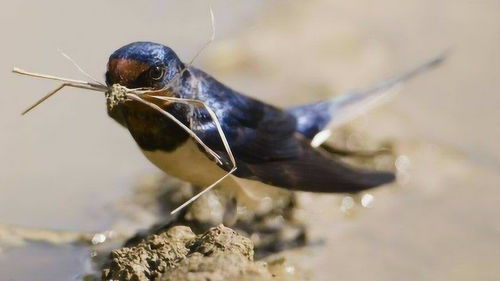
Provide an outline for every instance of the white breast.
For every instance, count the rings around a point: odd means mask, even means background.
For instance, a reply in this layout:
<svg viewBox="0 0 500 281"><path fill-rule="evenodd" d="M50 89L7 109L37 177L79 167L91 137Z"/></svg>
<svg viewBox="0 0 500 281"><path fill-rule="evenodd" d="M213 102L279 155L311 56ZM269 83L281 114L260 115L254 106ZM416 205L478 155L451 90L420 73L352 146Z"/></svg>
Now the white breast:
<svg viewBox="0 0 500 281"><path fill-rule="evenodd" d="M156 166L168 174L175 177L201 187L209 185L225 175L226 171L225 171L219 167L204 154L191 139L189 139L173 151L167 152L157 150L155 151L142 151L147 158Z"/></svg>
<svg viewBox="0 0 500 281"><path fill-rule="evenodd" d="M142 151L147 158L156 166L168 174L201 188L207 187L225 175L226 171L219 167L204 154L200 150L193 140L189 139L182 146L178 147L172 152L156 151ZM284 190L256 181L239 178L235 176L230 176L220 183L217 188L238 197L239 202L248 206L253 205L253 206L260 205L263 198L273 198L282 194Z"/></svg>

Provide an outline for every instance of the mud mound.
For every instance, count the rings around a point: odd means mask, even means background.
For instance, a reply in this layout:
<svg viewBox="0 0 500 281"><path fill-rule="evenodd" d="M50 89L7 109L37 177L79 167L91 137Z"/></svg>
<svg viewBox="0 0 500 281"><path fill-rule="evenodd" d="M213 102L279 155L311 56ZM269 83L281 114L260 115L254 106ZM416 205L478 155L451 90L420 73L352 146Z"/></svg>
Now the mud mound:
<svg viewBox="0 0 500 281"><path fill-rule="evenodd" d="M272 280L272 275L267 268L267 263L253 261L254 252L251 240L226 227L220 225L210 229L202 235L196 236L188 226L175 226L158 235L152 235L133 247L125 247L111 252L111 260L102 272L103 280L143 281L150 280L181 280Z"/></svg>

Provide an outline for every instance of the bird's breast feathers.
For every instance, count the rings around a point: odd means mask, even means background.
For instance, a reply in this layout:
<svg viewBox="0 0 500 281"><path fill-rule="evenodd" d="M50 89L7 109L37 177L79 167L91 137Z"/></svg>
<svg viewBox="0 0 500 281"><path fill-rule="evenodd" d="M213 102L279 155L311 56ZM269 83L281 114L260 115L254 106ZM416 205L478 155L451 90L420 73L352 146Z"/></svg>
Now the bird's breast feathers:
<svg viewBox="0 0 500 281"><path fill-rule="evenodd" d="M192 139L189 139L172 151L154 150L155 151L142 150L143 154L156 166L165 172L170 175L198 186L210 185L226 173L223 169L219 167L204 154L198 147Z"/></svg>
<svg viewBox="0 0 500 281"><path fill-rule="evenodd" d="M218 166L203 153L192 139L189 139L174 150L169 152L158 150L152 151L142 150L143 154L157 167L168 174L182 180L190 183L200 188L207 187L225 175L227 172ZM230 194L236 195L247 205L251 205L256 204L264 198L284 191L280 189L276 190L276 187L258 181L241 178L234 176L230 176L220 183L219 188Z"/></svg>

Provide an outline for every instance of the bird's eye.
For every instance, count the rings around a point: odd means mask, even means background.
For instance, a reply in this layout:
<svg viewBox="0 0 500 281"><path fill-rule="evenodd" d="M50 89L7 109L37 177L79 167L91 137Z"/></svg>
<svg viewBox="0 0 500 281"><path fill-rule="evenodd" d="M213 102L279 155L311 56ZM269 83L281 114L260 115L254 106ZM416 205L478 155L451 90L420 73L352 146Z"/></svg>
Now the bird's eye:
<svg viewBox="0 0 500 281"><path fill-rule="evenodd" d="M157 81L162 79L165 73L165 69L164 67L160 65L156 65L156 66L151 67L149 71L149 75L151 79Z"/></svg>

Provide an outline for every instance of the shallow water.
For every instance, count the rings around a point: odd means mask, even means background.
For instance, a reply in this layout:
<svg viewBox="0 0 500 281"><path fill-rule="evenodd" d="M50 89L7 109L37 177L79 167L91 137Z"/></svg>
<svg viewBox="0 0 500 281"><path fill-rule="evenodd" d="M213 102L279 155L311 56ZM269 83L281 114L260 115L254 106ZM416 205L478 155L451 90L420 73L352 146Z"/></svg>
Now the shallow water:
<svg viewBox="0 0 500 281"><path fill-rule="evenodd" d="M31 280L35 281L58 280L81 280L83 271L90 269L89 257L90 253L86 247L81 247L69 245L57 246L40 243L30 243L30 245L8 249L4 253L0 254L0 274L3 280Z"/></svg>
<svg viewBox="0 0 500 281"><path fill-rule="evenodd" d="M451 57L443 67L409 83L391 104L356 121L355 127L375 139L389 138L402 145L401 151L410 158L410 179L401 187L389 187L373 192L375 200L371 209L356 208L355 215L345 216L340 209L341 196L314 197L315 203L325 208L310 208L308 195L303 196L304 216L310 221L312 236L326 241L325 246L308 249L289 258L311 272L314 280L494 280L500 273L500 226L497 222L500 211L495 199L499 197L500 146L497 141L500 99L496 92L500 85L496 76L500 68L500 60L496 48L500 43L500 4L496 1L410 1L403 4L395 0L346 2L322 1L297 2L214 1L217 24L217 40L197 63L232 87L279 105L289 105L313 100L365 86L409 67L451 47ZM138 40L152 40L169 44L187 61L208 37L208 13L204 1L152 1L147 4L130 1L92 1L70 5L61 0L49 4L30 1L3 4L0 20L4 43L0 61L5 74L0 99L0 156L0 222L31 227L91 231L105 230L126 213L114 203L128 195L140 175L156 171L140 154L129 135L106 116L103 97L71 89L43 105L27 117L20 118L19 112L57 84L7 74L13 66L72 77L80 75L57 52L57 47L70 54L91 74L101 78L109 54L122 44ZM41 244L5 248L0 244L0 277L17 280L68 280L85 271L87 250L70 246L59 247ZM134 219L145 225L152 219L145 214Z"/></svg>

